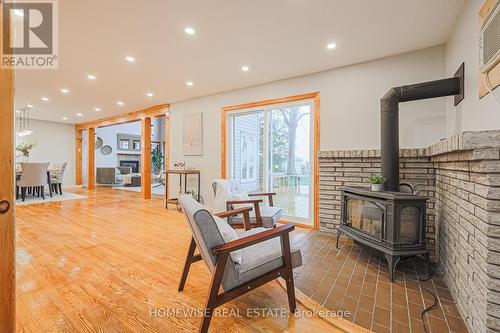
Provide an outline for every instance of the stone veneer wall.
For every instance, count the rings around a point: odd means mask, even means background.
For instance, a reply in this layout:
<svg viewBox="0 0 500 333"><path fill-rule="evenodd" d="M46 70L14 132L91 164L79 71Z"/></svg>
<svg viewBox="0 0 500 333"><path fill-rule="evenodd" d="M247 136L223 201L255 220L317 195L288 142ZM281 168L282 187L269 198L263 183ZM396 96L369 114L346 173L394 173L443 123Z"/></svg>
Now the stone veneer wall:
<svg viewBox="0 0 500 333"><path fill-rule="evenodd" d="M438 262L439 266L471 332L500 332L500 131L486 131L482 132L465 132L424 149L401 149L401 181L412 184L418 193L430 197L427 217L426 238L434 260ZM320 181L320 225L322 230L334 231L340 222L340 186L368 186L366 182L371 174L380 173L380 151L375 150L329 151L319 153Z"/></svg>

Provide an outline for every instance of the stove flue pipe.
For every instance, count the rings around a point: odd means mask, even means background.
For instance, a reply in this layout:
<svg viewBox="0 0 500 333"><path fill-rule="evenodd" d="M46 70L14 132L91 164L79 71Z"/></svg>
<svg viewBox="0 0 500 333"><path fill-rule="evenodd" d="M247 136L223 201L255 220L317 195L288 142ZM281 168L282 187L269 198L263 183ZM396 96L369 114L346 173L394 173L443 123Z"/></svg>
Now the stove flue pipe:
<svg viewBox="0 0 500 333"><path fill-rule="evenodd" d="M386 178L385 189L388 191L399 191L399 103L403 102L455 95L461 93L461 82L462 78L458 77L449 78L392 88L383 96L380 102L381 120L381 168L382 176Z"/></svg>

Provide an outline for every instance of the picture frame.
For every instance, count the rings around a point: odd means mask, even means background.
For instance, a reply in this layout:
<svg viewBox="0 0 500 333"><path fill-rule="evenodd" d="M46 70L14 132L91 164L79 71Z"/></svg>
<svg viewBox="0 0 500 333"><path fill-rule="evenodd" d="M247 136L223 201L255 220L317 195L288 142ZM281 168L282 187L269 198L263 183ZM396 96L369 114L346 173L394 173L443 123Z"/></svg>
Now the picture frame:
<svg viewBox="0 0 500 333"><path fill-rule="evenodd" d="M203 113L199 113L189 114L183 116L183 152L185 156L203 156Z"/></svg>

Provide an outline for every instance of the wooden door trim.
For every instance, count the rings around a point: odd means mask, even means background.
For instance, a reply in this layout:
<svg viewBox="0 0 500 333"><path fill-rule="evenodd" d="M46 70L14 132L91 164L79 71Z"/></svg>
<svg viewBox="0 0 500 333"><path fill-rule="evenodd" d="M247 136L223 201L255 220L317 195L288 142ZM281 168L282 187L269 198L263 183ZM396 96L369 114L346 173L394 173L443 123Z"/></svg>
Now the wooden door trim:
<svg viewBox="0 0 500 333"><path fill-rule="evenodd" d="M319 229L319 165L318 154L320 150L320 92L311 92L313 93L308 93L296 95L253 102L230 106L226 106L221 109L221 178L224 179L227 177L227 161L226 157L227 151L227 118L228 112L236 111L251 108L304 100L313 100L314 105L313 110L313 149L314 169L313 173L314 191L313 208L314 212L313 216L314 222L313 229Z"/></svg>
<svg viewBox="0 0 500 333"><path fill-rule="evenodd" d="M2 177L0 177L0 200L8 200L10 208L5 214L0 214L0 328L0 332L11 333L15 333L15 217L15 198L14 194L15 180L15 174L14 165L15 161L14 148L15 123L14 102L14 75L13 70L7 69L0 69L0 132L2 137L0 141L0 159L2 162ZM0 27L2 27L3 21L3 1L0 0Z"/></svg>

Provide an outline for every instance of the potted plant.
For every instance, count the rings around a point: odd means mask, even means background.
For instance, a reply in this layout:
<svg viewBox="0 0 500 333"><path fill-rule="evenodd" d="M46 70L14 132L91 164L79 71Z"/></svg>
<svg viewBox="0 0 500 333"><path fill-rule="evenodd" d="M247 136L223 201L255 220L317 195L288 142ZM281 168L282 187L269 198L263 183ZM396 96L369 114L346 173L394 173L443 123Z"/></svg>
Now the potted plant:
<svg viewBox="0 0 500 333"><path fill-rule="evenodd" d="M24 161L27 162L29 161L29 156L30 152L36 145L36 143L24 143L17 145L16 150L22 153L24 157Z"/></svg>
<svg viewBox="0 0 500 333"><path fill-rule="evenodd" d="M157 147L151 151L151 161L153 169L153 172L158 175L159 175L159 182L162 182L162 170L164 163L164 155L159 148L160 147Z"/></svg>
<svg viewBox="0 0 500 333"><path fill-rule="evenodd" d="M386 178L380 175L373 175L369 178L369 182L371 185L371 190L374 191L382 191L383 189L383 184L385 183L386 179Z"/></svg>

